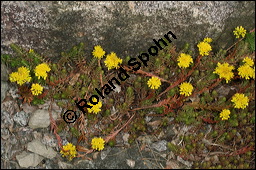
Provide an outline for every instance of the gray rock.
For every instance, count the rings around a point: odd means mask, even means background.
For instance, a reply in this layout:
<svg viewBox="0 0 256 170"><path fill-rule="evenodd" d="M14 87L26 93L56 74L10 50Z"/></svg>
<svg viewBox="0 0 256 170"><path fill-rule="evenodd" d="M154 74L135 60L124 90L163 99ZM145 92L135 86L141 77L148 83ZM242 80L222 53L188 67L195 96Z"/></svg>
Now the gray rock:
<svg viewBox="0 0 256 170"><path fill-rule="evenodd" d="M6 93L9 87L8 86L8 82L7 84L8 78L8 72L7 68L5 64L1 63L1 104L4 99L6 95Z"/></svg>
<svg viewBox="0 0 256 170"><path fill-rule="evenodd" d="M31 151L32 152L47 158L51 159L55 157L57 153L57 152L52 149L53 148L47 147L38 140L34 139L36 140L32 140L34 141L28 143L27 146L27 150Z"/></svg>
<svg viewBox="0 0 256 170"><path fill-rule="evenodd" d="M161 152L167 150L167 141L166 140L163 140L156 142L152 144L152 148L153 148L159 152Z"/></svg>
<svg viewBox="0 0 256 170"><path fill-rule="evenodd" d="M104 160L107 156L111 150L111 148L107 147L109 148L107 148L104 150L102 150L100 156L101 156L101 160Z"/></svg>
<svg viewBox="0 0 256 170"><path fill-rule="evenodd" d="M11 119L11 114L10 113L6 111L1 109L1 128L6 127L13 127L14 122L12 118Z"/></svg>
<svg viewBox="0 0 256 170"><path fill-rule="evenodd" d="M1 81L1 103L2 103L6 95L6 93L8 89L8 83L4 81Z"/></svg>
<svg viewBox="0 0 256 170"><path fill-rule="evenodd" d="M255 27L255 2L251 1L148 1L106 1L102 2L88 1L34 1L30 2L26 1L3 1L1 4L1 49L2 53L8 53L13 52L8 45L15 43L27 49L31 48L45 56L54 57L60 56L60 52L64 51L81 42L85 43L87 54L92 51L94 45L100 44L108 52L112 51L116 52L118 56L137 56L139 52L146 51L153 43L153 39L157 40L163 37L168 31L172 31L178 38L173 42L181 48L187 42L196 47L195 43L202 40L206 36L213 38L216 48L220 47L224 48L230 46L235 39L232 32L234 28L241 25L249 31Z"/></svg>
<svg viewBox="0 0 256 170"><path fill-rule="evenodd" d="M1 63L1 81L8 81L8 72L7 68L5 64Z"/></svg>
<svg viewBox="0 0 256 170"><path fill-rule="evenodd" d="M124 133L122 138L125 145L129 145L128 141L130 134L129 133L125 133L125 135Z"/></svg>
<svg viewBox="0 0 256 170"><path fill-rule="evenodd" d="M49 126L50 124L50 118L48 110L40 109L32 113L32 117L31 115L29 122L29 127L33 129L40 128L45 128ZM54 111L52 111L52 115L55 120L57 117L57 113Z"/></svg>
<svg viewBox="0 0 256 170"><path fill-rule="evenodd" d="M167 140L172 140L172 139L176 134L173 129L173 127L175 126L171 125L167 127L166 132L166 136Z"/></svg>
<svg viewBox="0 0 256 170"><path fill-rule="evenodd" d="M16 158L20 166L26 168L30 167L34 167L38 165L43 159L43 157L34 153L30 153L23 151L22 153L16 156Z"/></svg>
<svg viewBox="0 0 256 170"><path fill-rule="evenodd" d="M46 145L47 146L54 147L52 148L57 147L58 147L57 140L55 136L50 134L45 133L43 138L42 143Z"/></svg>
<svg viewBox="0 0 256 170"><path fill-rule="evenodd" d="M26 112L22 111L18 112L14 115L14 117L13 118L15 122L21 126L26 126L28 122L28 114Z"/></svg>
<svg viewBox="0 0 256 170"><path fill-rule="evenodd" d="M111 150L103 161L99 155L96 160L91 161L87 160L80 160L74 163L73 169L131 169L131 164L132 166L134 165L133 169L159 169L164 168L158 165L161 160L161 164L167 160L158 154L151 153L153 152L151 151L147 151L146 149L142 150L135 144L128 148L115 147L111 148ZM127 164L127 160L128 160L136 161L130 164ZM142 159L145 158L147 159Z"/></svg>
<svg viewBox="0 0 256 170"><path fill-rule="evenodd" d="M130 168L134 168L135 166L135 161L131 159L126 159L126 163Z"/></svg>
<svg viewBox="0 0 256 170"><path fill-rule="evenodd" d="M71 169L73 166L74 165L64 162L58 161L58 165L60 169Z"/></svg>

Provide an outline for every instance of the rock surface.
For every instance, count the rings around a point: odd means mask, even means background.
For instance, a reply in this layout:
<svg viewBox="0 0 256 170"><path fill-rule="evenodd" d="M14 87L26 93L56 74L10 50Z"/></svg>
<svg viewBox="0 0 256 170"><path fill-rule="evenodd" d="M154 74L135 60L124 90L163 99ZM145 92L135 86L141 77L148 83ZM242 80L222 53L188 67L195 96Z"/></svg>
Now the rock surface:
<svg viewBox="0 0 256 170"><path fill-rule="evenodd" d="M8 81L8 72L7 68L5 64L1 63L1 81Z"/></svg>
<svg viewBox="0 0 256 170"><path fill-rule="evenodd" d="M40 128L45 128L49 126L50 124L50 118L48 110L43 109L39 109L34 112L33 113L31 117L30 118L29 123L29 127L33 129ZM52 111L52 115L55 120L57 117L57 113L54 111Z"/></svg>
<svg viewBox="0 0 256 170"><path fill-rule="evenodd" d="M8 82L7 84L8 78L8 72L7 68L5 64L1 63L1 104L4 99L6 95L6 93L9 87L8 86Z"/></svg>
<svg viewBox="0 0 256 170"><path fill-rule="evenodd" d="M195 44L207 36L213 38L215 48L221 47L224 48L230 46L235 39L233 32L234 28L241 25L248 30L253 29L255 24L255 2L251 1L148 1L122 1L118 2L114 1L88 1L71 1L3 1L1 5L1 51L6 54L13 51L8 47L12 43L16 43L28 50L32 47L36 51L46 56L58 58L61 51L67 51L73 46L81 42L85 43L87 54L91 53L93 46L100 44L108 53L112 51L116 52L118 56L122 57L126 55L137 56L139 52L146 51L153 43L152 39L161 39L168 31L172 31L178 38L174 42L180 49L186 42L191 43L196 48Z"/></svg>
<svg viewBox="0 0 256 170"><path fill-rule="evenodd" d="M30 151L37 154L50 159L54 158L56 156L57 152L55 152L52 148L48 147L47 147L44 145L38 140L33 140L33 141L28 143L27 148Z"/></svg>
<svg viewBox="0 0 256 170"><path fill-rule="evenodd" d="M6 95L6 93L8 89L8 83L4 81L1 81L1 103L3 101Z"/></svg>
<svg viewBox="0 0 256 170"><path fill-rule="evenodd" d="M18 112L14 115L14 117L13 118L15 122L21 126L26 126L28 121L28 114L26 112L22 111Z"/></svg>
<svg viewBox="0 0 256 170"><path fill-rule="evenodd" d="M22 153L16 156L16 158L20 166L26 168L30 167L34 167L38 165L43 159L43 157L38 155L34 153L30 153L23 151Z"/></svg>
<svg viewBox="0 0 256 170"><path fill-rule="evenodd" d="M159 141L152 144L152 147L155 149L159 152L161 152L167 150L167 141L165 140L161 140L163 141Z"/></svg>

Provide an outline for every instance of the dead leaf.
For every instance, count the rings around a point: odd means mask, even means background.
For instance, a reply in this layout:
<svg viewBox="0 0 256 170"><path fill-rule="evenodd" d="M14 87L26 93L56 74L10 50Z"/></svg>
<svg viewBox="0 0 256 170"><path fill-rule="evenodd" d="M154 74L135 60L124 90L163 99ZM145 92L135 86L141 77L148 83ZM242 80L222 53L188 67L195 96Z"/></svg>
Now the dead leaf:
<svg viewBox="0 0 256 170"><path fill-rule="evenodd" d="M80 73L76 73L71 79L69 82L69 84L73 86L77 81L80 75Z"/></svg>
<svg viewBox="0 0 256 170"><path fill-rule="evenodd" d="M145 149L146 145L144 142L140 148L140 151L143 151Z"/></svg>
<svg viewBox="0 0 256 170"><path fill-rule="evenodd" d="M38 108L39 107L30 105L27 103L25 103L21 105L21 109L25 112L28 113L32 113L38 109Z"/></svg>
<svg viewBox="0 0 256 170"><path fill-rule="evenodd" d="M97 159L99 152L95 152L93 155L93 158L94 160Z"/></svg>
<svg viewBox="0 0 256 170"><path fill-rule="evenodd" d="M161 123L163 121L159 120L155 120L157 121L149 122L148 125L152 126L153 129L159 128L158 127Z"/></svg>
<svg viewBox="0 0 256 170"><path fill-rule="evenodd" d="M79 145L76 146L77 150L77 151L84 152L90 151L89 150L89 149Z"/></svg>

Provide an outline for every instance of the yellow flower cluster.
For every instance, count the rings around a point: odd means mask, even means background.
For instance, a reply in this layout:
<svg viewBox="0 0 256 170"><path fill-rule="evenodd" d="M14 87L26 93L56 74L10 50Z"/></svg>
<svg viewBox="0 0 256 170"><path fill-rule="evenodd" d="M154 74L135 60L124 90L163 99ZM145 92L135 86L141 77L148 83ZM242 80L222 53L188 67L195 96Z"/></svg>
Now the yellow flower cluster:
<svg viewBox="0 0 256 170"><path fill-rule="evenodd" d="M234 31L233 32L236 37L236 38L240 38L240 35L242 38L245 37L246 31L242 26L238 27L240 26L236 27Z"/></svg>
<svg viewBox="0 0 256 170"><path fill-rule="evenodd" d="M249 98L243 94L239 93L236 93L232 98L231 100L234 104L234 108L239 108L237 109L241 108L243 109L247 107L249 102Z"/></svg>
<svg viewBox="0 0 256 170"><path fill-rule="evenodd" d="M93 52L92 53L95 58L99 59L103 58L104 54L105 56L105 51L103 49L100 45L96 45L98 46L95 46Z"/></svg>
<svg viewBox="0 0 256 170"><path fill-rule="evenodd" d="M30 73L29 69L23 66L21 67L19 67L17 72L12 72L9 76L10 81L13 82L17 82L17 84L21 85L25 83L26 82L30 82L31 80L31 78L29 74Z"/></svg>
<svg viewBox="0 0 256 170"><path fill-rule="evenodd" d="M92 108L88 108L88 112L91 113L95 113L96 114L101 111L102 103L100 100L96 105L94 105L90 103L87 104L93 107ZM94 98L93 97L93 102L94 102L98 101Z"/></svg>
<svg viewBox="0 0 256 170"><path fill-rule="evenodd" d="M112 52L111 53L107 55L106 60L104 62L106 66L108 69L109 70L114 68L118 68L118 65L122 63L122 59L118 58L116 54L117 53Z"/></svg>
<svg viewBox="0 0 256 170"><path fill-rule="evenodd" d="M180 85L180 93L181 95L190 96L191 95L193 90L193 87L190 83L184 82Z"/></svg>
<svg viewBox="0 0 256 170"><path fill-rule="evenodd" d="M153 77L149 79L147 83L148 84L148 88L149 87L152 89L158 89L160 87L161 83L160 79L157 77Z"/></svg>
<svg viewBox="0 0 256 170"><path fill-rule="evenodd" d="M76 149L76 145L75 147L72 143L67 143L67 144L63 146L64 151L61 150L60 152L62 155L62 157L66 157L71 161L75 156L76 158L77 153Z"/></svg>
<svg viewBox="0 0 256 170"><path fill-rule="evenodd" d="M249 57L245 57L243 60L244 63L250 66L253 66L254 65L254 61L250 58Z"/></svg>
<svg viewBox="0 0 256 170"><path fill-rule="evenodd" d="M201 42L196 46L199 48L199 54L203 56L208 55L209 55L209 53L212 49L210 44L207 42L203 42L205 41ZM210 40L205 40L208 41Z"/></svg>
<svg viewBox="0 0 256 170"><path fill-rule="evenodd" d="M242 77L243 78L248 79L252 78L255 79L255 68L253 68L246 64L243 65L238 68L238 75Z"/></svg>
<svg viewBox="0 0 256 170"><path fill-rule="evenodd" d="M191 56L187 54L183 53L181 53L177 60L178 61L178 65L181 69L182 67L185 68L189 67L190 63L193 63L193 60Z"/></svg>
<svg viewBox="0 0 256 170"><path fill-rule="evenodd" d="M210 43L212 42L212 39L207 37L205 38L204 38L203 42Z"/></svg>
<svg viewBox="0 0 256 170"><path fill-rule="evenodd" d="M248 79L252 78L255 79L255 68L252 68L253 64L254 66L254 62L251 58L247 57L243 59L244 64L238 68L238 75L242 77L243 78Z"/></svg>
<svg viewBox="0 0 256 170"><path fill-rule="evenodd" d="M223 109L221 113L220 114L220 118L223 120L227 120L231 117L229 116L230 114L230 110L228 109Z"/></svg>
<svg viewBox="0 0 256 170"><path fill-rule="evenodd" d="M47 76L47 72L49 72L51 70L49 66L45 63L41 63L43 64L40 64L37 66L36 67L34 70L35 72L35 74L38 78L39 80L41 76L45 81Z"/></svg>
<svg viewBox="0 0 256 170"><path fill-rule="evenodd" d="M234 77L234 73L232 71L234 68L234 66L230 65L229 64L225 62L222 64L218 62L217 67L216 67L214 72L212 72L218 74L220 78L224 78L226 81L227 84L228 82L229 81Z"/></svg>
<svg viewBox="0 0 256 170"><path fill-rule="evenodd" d="M93 149L100 151L104 149L104 145L105 143L104 138L103 140L100 136L99 138L93 138L91 144Z"/></svg>
<svg viewBox="0 0 256 170"><path fill-rule="evenodd" d="M43 87L37 83L35 85L33 82L31 89L32 94L34 95L38 95L42 93L43 89Z"/></svg>

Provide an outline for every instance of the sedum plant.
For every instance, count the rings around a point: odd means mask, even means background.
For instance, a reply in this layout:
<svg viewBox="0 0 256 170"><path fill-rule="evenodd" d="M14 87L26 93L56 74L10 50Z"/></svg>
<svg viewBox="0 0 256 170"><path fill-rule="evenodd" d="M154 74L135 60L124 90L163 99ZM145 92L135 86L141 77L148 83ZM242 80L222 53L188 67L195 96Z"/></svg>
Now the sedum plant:
<svg viewBox="0 0 256 170"><path fill-rule="evenodd" d="M213 141L222 146L227 145L231 148L232 152L223 149L225 159L221 160L219 165L204 160L204 156L194 163L194 168L230 168L230 164L240 167L255 167L243 161L237 163L233 161L239 157L252 159L251 151L255 146L254 142L255 108L255 89L254 40L253 42L254 32L247 33L243 27L238 27L234 30L234 34L239 40L226 50L220 49L213 53L212 39L207 37L197 43L195 52L190 51L190 45L186 44L179 52L174 45L170 43L155 56L150 58L145 65L141 65L140 69L133 69L127 64L131 60L131 56L121 57L113 51L106 51L101 45L96 45L90 54L85 54L83 42L69 50L61 53L60 61L51 61L39 55L32 50L26 51L15 45L11 45L18 57L13 57L9 55L2 55L1 59L9 66L12 71L19 70L10 74L10 82L17 83L19 91L25 102L41 100L52 100L65 110L72 110L76 112L78 118L68 125L61 117L57 121L51 120L52 124L56 124L54 132L59 142L59 146L64 149L61 154L71 160L76 157L84 157L91 152L104 150L106 144L113 146L116 135L123 131L130 133L128 141L131 145L139 135L148 133L158 135L162 129L166 129L170 125L169 118L174 117L173 123L179 125L193 125L197 130L184 135L184 144L177 146L168 140L168 147L176 155L186 158L191 154L201 154L205 151L209 152L218 151L217 145L213 145L208 141ZM76 148L71 144L63 146L59 134L66 130L70 135L68 139L77 138ZM162 121L157 129L150 129L145 122L145 117L161 117ZM205 124L211 125L214 129L206 134ZM230 93L225 95L221 89L226 86ZM22 88L25 84L27 89ZM26 95L32 98L27 99ZM18 62L18 58L23 62ZM87 104L88 108L83 106Z"/></svg>

